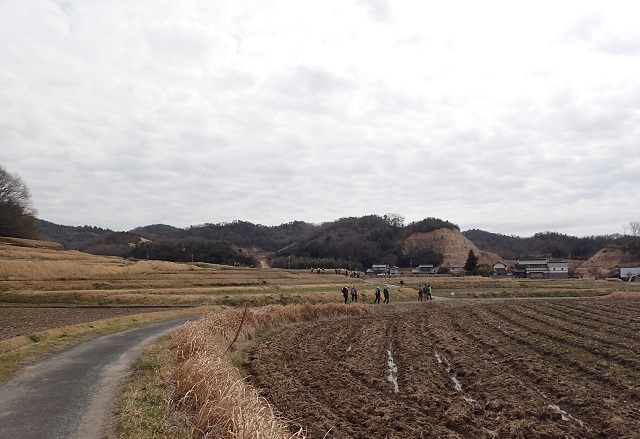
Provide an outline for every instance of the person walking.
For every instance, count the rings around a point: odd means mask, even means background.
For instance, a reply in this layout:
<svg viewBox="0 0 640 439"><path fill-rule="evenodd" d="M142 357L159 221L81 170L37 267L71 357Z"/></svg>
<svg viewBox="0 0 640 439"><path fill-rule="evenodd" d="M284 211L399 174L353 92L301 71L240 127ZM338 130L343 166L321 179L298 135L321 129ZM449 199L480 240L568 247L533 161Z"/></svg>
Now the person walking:
<svg viewBox="0 0 640 439"><path fill-rule="evenodd" d="M432 288L431 288L430 284L427 284L427 291L426 289L427 299L429 300L433 300L431 292L432 292Z"/></svg>
<svg viewBox="0 0 640 439"><path fill-rule="evenodd" d="M420 285L418 291L418 300L421 301L423 300L423 297L424 289L422 285Z"/></svg>
<svg viewBox="0 0 640 439"><path fill-rule="evenodd" d="M383 303L388 304L389 302L389 295L390 297L389 289L387 285L386 284L383 290L384 299Z"/></svg>
<svg viewBox="0 0 640 439"><path fill-rule="evenodd" d="M375 303L380 304L380 298L381 294L380 287L376 287L375 294L374 305Z"/></svg>
<svg viewBox="0 0 640 439"><path fill-rule="evenodd" d="M344 298L344 303L347 304L348 304L349 292L348 287L344 286L342 289L342 293Z"/></svg>
<svg viewBox="0 0 640 439"><path fill-rule="evenodd" d="M352 303L358 301L358 293L356 289L355 285L353 285L351 291L351 297Z"/></svg>

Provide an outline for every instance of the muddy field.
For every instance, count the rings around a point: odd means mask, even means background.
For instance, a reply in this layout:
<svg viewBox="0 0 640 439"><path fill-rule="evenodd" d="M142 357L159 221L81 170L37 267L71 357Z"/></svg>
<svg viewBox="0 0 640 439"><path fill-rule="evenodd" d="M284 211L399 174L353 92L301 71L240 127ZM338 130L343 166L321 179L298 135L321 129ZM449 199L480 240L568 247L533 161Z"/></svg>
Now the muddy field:
<svg viewBox="0 0 640 439"><path fill-rule="evenodd" d="M0 340L3 340L23 335L29 335L40 331L99 320L148 312L156 312L159 308L37 308L15 307L0 307Z"/></svg>
<svg viewBox="0 0 640 439"><path fill-rule="evenodd" d="M273 335L254 348L249 355L247 370L254 382L277 409L306 430L311 438L611 438L637 438L640 430L640 303L597 299L582 300L520 301L409 304L386 307L368 318L353 318L299 325Z"/></svg>

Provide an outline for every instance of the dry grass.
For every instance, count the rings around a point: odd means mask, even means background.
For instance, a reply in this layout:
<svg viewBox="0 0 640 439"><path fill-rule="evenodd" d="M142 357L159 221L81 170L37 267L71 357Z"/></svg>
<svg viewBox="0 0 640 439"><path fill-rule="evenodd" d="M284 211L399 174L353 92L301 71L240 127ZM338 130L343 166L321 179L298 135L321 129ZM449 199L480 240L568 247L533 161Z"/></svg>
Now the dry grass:
<svg viewBox="0 0 640 439"><path fill-rule="evenodd" d="M0 242L9 245L14 245L22 247L42 248L46 248L56 250L64 250L64 247L62 245L55 242L35 240L25 239L21 238L5 237L0 237Z"/></svg>
<svg viewBox="0 0 640 439"><path fill-rule="evenodd" d="M610 297L613 299L619 300L636 301L640 302L640 291L632 292L627 292L629 291L625 292L618 292L612 293Z"/></svg>
<svg viewBox="0 0 640 439"><path fill-rule="evenodd" d="M364 285L360 280L347 280L342 276L328 273L324 275L311 274L306 270L285 270L240 268L208 264L180 264L162 261L136 261L113 257L93 256L74 251L54 251L49 249L16 247L0 244L0 303L21 304L127 305L168 306L232 305L237 306L248 300L253 306L277 303L315 303L336 302L340 300L341 285L354 283Z"/></svg>
<svg viewBox="0 0 640 439"><path fill-rule="evenodd" d="M143 351L132 367L132 373L125 383L123 388L115 415L115 427L113 432L117 438L136 439L152 439L160 437L167 439L181 439L193 437L193 427L184 413L178 410L174 410L168 396L173 386L171 377L174 369L174 354L176 347L169 337L165 336L155 342Z"/></svg>
<svg viewBox="0 0 640 439"><path fill-rule="evenodd" d="M180 408L190 414L197 437L208 438L281 438L304 437L304 433L300 428L293 432L290 425L275 413L267 401L241 377L240 372L233 366L228 354L254 338L257 331L265 331L291 323L325 317L333 317L345 315L360 315L371 312L369 308L361 305L347 306L335 304L325 305L312 305L269 306L257 309L245 308L210 314L198 321L184 326L175 333L174 338L178 346L174 376L175 384L175 400Z"/></svg>

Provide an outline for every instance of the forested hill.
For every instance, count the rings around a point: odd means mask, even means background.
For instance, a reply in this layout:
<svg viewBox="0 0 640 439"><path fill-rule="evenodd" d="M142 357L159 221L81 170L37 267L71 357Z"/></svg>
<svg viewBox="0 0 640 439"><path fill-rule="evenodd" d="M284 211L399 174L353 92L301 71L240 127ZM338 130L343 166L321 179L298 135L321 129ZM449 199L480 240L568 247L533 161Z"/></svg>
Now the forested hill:
<svg viewBox="0 0 640 439"><path fill-rule="evenodd" d="M40 220L41 239L58 242L67 248L98 254L180 261L200 261L226 263L256 264L255 252L271 254L274 266L308 267L321 265L331 269L335 265L362 268L378 263L407 266L411 263L432 263L437 266L443 257L435 248L412 249L412 254L405 254L404 242L410 235L446 228L459 232L459 226L444 220L429 218L405 225L403 216L391 214L383 216L373 215L343 218L322 224L314 224L296 221L276 226L266 226L243 221L234 221L230 223L205 224L182 228L159 224L140 227L127 232L118 232L91 226L76 227L59 225ZM587 259L609 244L628 245L639 238L616 235L579 238L556 233L547 232L524 238L493 233L474 229L462 233L481 250L496 253L506 260L534 256L560 258Z"/></svg>
<svg viewBox="0 0 640 439"><path fill-rule="evenodd" d="M462 232L466 237L483 250L497 253L505 259L516 259L528 256L534 256L558 258L587 259L608 245L617 245L622 246L637 245L639 238L628 235L612 235L581 237L570 236L554 232L538 233L530 237L509 236L475 229Z"/></svg>

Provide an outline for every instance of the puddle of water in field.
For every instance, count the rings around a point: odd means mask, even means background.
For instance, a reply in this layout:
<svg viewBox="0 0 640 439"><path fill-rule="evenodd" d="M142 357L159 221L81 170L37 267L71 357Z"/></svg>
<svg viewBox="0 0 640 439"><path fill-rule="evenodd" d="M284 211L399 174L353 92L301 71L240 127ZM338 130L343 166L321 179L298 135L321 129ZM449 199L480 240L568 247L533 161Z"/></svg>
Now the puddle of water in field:
<svg viewBox="0 0 640 439"><path fill-rule="evenodd" d="M460 392L462 391L462 386L460 382L456 376L455 375L450 377L454 383L454 389Z"/></svg>
<svg viewBox="0 0 640 439"><path fill-rule="evenodd" d="M388 357L387 361L389 373L387 377L388 381L394 384L394 392L397 393L399 392L399 387L397 379L397 370L398 372L397 366L395 363L390 349L387 351Z"/></svg>
<svg viewBox="0 0 640 439"><path fill-rule="evenodd" d="M440 355L437 351L433 351L438 364L446 364L445 371L449 374L451 379L454 384L455 390L461 393L464 400L468 403L472 405L476 403L475 399L465 395L462 391L462 385L456 374L451 372L450 364L448 360Z"/></svg>
<svg viewBox="0 0 640 439"><path fill-rule="evenodd" d="M554 404L548 404L548 408L549 407L554 410L561 415L561 419L564 421L568 421L571 419L567 413L561 409L560 408L560 407Z"/></svg>
<svg viewBox="0 0 640 439"><path fill-rule="evenodd" d="M542 396L546 403L547 401L547 406L555 411L560 414L563 421L574 421L578 423L581 427L585 426L583 421L574 417L570 414L563 410L556 404L551 403L549 397L536 387L534 386L535 391Z"/></svg>

